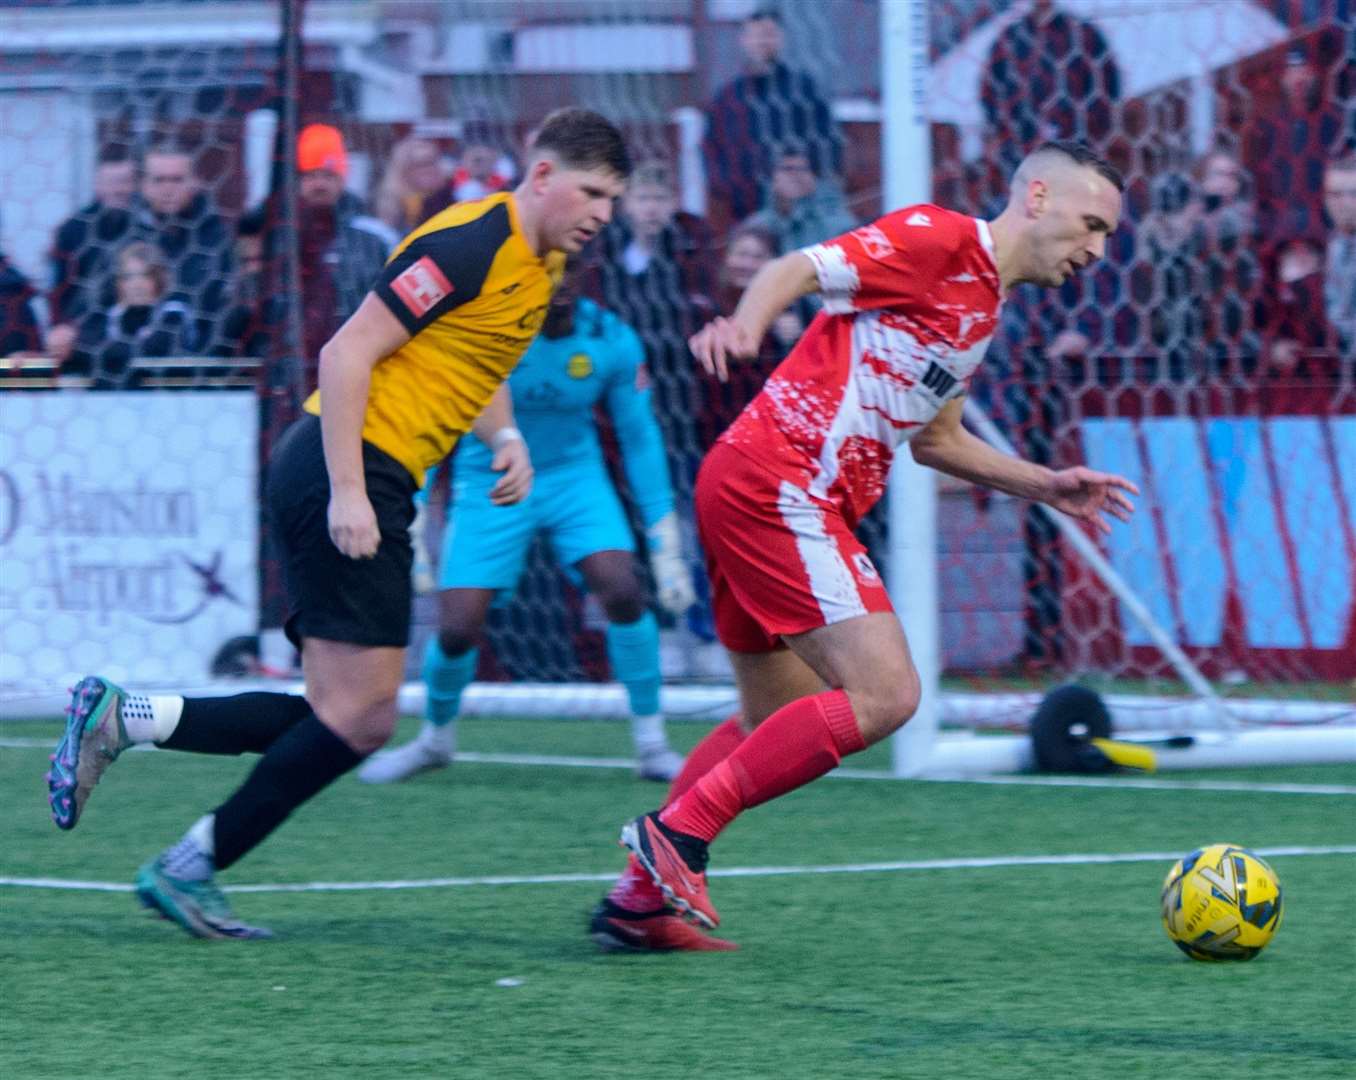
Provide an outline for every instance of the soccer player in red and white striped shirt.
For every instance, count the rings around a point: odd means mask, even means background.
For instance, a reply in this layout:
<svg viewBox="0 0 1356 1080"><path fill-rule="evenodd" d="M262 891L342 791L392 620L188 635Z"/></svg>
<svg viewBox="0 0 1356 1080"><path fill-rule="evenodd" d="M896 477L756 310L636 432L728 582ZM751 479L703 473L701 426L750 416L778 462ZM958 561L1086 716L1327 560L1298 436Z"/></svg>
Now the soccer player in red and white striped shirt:
<svg viewBox="0 0 1356 1080"><path fill-rule="evenodd" d="M906 639L879 574L852 529L884 492L893 453L905 442L918 463L1054 507L1102 531L1132 512L1130 481L1083 467L1055 471L999 453L961 427L962 399L994 332L1005 292L1022 281L1055 288L1100 256L1121 215L1123 181L1115 169L1078 143L1050 143L1028 155L1015 174L1008 206L991 223L928 204L906 207L840 237L782 256L758 272L731 318L714 320L691 340L692 351L707 371L725 377L728 361L753 357L772 319L803 294L819 292L824 308L766 385L707 455L694 496L701 539L707 556L717 633L730 653L742 709L695 748L663 808L627 823L621 839L633 854L621 880L594 914L590 932L604 947L711 949L733 947L692 928L713 929L719 921L706 890L707 846L739 813L808 783L905 724L917 707L920 688Z"/></svg>

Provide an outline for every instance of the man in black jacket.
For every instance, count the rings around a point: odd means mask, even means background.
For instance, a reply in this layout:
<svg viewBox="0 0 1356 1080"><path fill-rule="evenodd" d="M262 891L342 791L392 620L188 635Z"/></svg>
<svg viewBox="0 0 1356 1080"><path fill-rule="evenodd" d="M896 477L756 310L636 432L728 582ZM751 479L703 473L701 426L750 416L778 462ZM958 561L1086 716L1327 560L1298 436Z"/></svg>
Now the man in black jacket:
<svg viewBox="0 0 1356 1080"><path fill-rule="evenodd" d="M208 193L201 190L195 175L192 155L173 142L155 143L145 155L139 195L131 203L131 239L153 243L163 255L169 271L168 293L185 303L200 322L200 336L209 337L217 319L223 314L234 266L232 229L217 211Z"/></svg>
<svg viewBox="0 0 1356 1080"><path fill-rule="evenodd" d="M781 17L775 9L761 7L744 19L740 40L746 70L717 92L710 109L703 149L711 198L724 206L736 223L758 209L770 174L772 149L789 137L799 138L806 148L816 175L841 173L843 143L832 117L830 107L810 74L792 69L780 60L785 40Z"/></svg>
<svg viewBox="0 0 1356 1080"><path fill-rule="evenodd" d="M131 239L132 216L130 208L136 192L138 177L138 163L124 145L112 144L100 151L95 171L92 201L63 222L55 231L51 253L52 287L49 297L50 313L59 340L64 332L69 340L74 337L74 328L85 314L112 302L112 264L115 253Z"/></svg>

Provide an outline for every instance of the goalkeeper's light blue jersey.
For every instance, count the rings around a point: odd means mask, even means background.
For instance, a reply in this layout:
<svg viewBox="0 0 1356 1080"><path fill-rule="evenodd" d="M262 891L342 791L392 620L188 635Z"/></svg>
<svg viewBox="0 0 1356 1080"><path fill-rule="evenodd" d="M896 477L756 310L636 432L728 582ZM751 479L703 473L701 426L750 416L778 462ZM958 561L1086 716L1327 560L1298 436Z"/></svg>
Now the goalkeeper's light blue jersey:
<svg viewBox="0 0 1356 1080"><path fill-rule="evenodd" d="M577 301L574 333L562 338L537 337L508 379L517 428L522 432L532 458L536 485L566 483L575 470L596 474L604 462L593 410L601 401L610 416L620 444L625 475L645 528L673 510L673 494L661 431L653 413L643 347L636 333L622 320L585 298ZM464 438L454 458L453 482L478 489L492 485L500 475L489 470L493 453L477 437Z"/></svg>

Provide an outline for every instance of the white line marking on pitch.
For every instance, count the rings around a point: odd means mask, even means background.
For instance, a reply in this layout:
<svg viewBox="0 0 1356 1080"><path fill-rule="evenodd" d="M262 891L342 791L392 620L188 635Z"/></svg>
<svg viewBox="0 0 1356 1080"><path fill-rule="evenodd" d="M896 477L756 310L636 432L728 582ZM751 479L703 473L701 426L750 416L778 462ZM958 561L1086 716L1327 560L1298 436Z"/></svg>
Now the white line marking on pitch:
<svg viewBox="0 0 1356 1080"><path fill-rule="evenodd" d="M1206 791L1316 795L1356 795L1356 787L1351 785L1181 779L1129 777L1085 777L1054 775L1027 776L1021 775L993 775L977 777L929 777L925 782L1032 786L1161 790Z"/></svg>
<svg viewBox="0 0 1356 1080"><path fill-rule="evenodd" d="M914 783L963 783L1025 786L1164 790L1311 795L1356 796L1356 785L1220 781L1204 779L1178 780L1163 778L1056 776L1044 775L992 775L988 776L948 776L915 778ZM566 768L615 769L633 770L636 762L629 758L501 753L459 752L455 759L461 763ZM887 770L838 768L828 775L837 780L901 781ZM55 742L29 737L0 738L0 749L51 749ZM141 751L158 749L148 745L137 745L129 749Z"/></svg>
<svg viewBox="0 0 1356 1080"><path fill-rule="evenodd" d="M708 871L710 877L759 877L902 872L938 870L1062 865L1075 866L1147 862L1173 863L1181 852L1134 852L976 857L810 866L735 867ZM296 893L368 891L603 882L616 880L616 871L605 873L583 873L511 876L452 877L387 881L282 883L235 885L223 886L226 892L249 893ZM120 883L46 878L0 877L0 886L81 891L130 892L133 886ZM1290 846L1258 847L1251 850L1264 857L1356 855L1356 845L1330 846Z"/></svg>

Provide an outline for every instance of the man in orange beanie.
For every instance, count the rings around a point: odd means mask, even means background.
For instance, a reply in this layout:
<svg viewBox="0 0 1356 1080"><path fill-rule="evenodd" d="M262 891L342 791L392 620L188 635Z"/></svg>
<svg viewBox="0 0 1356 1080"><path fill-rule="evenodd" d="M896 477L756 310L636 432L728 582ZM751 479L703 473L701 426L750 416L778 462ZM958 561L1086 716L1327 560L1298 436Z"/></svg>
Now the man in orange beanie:
<svg viewBox="0 0 1356 1080"><path fill-rule="evenodd" d="M303 128L299 135L297 156L299 171L304 174L317 170L325 170L344 180L348 175L348 158L342 135L337 128L326 124L314 123Z"/></svg>
<svg viewBox="0 0 1356 1080"><path fill-rule="evenodd" d="M358 307L399 238L385 224L369 214L359 198L344 188L350 167L342 134L332 125L314 123L301 129L297 147L300 259L305 356L318 357L320 348Z"/></svg>

